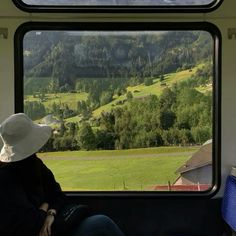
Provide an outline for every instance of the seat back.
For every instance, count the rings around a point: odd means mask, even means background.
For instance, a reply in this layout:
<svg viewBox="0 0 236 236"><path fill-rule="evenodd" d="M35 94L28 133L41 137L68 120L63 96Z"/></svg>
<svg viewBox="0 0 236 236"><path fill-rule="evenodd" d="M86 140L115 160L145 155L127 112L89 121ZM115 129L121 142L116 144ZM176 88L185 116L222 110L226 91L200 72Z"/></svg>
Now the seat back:
<svg viewBox="0 0 236 236"><path fill-rule="evenodd" d="M236 178L235 171L236 169L232 169L232 170L231 174L227 177L225 188L225 190L222 203L222 216L225 221L230 227L232 230L232 236L236 236L236 193Z"/></svg>

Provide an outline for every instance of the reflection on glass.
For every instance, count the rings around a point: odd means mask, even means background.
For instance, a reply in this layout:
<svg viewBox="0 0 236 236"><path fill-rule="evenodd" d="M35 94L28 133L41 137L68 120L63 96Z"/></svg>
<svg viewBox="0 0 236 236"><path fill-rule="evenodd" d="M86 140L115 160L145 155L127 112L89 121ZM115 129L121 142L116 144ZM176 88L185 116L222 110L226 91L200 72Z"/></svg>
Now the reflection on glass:
<svg viewBox="0 0 236 236"><path fill-rule="evenodd" d="M155 6L174 6L183 5L187 6L188 5L192 6L197 5L207 5L213 2L213 0L85 0L35 0L23 0L24 3L30 5L49 5L47 6L54 5L60 5L64 6L68 5L79 6L110 6L122 6L120 5L129 6L146 5L146 6L150 5Z"/></svg>
<svg viewBox="0 0 236 236"><path fill-rule="evenodd" d="M24 63L24 111L35 121L51 125L54 131L52 137L39 155L54 172L64 190L121 191L203 191L209 188L212 182L212 117L213 61L213 40L210 33L203 31L43 31L29 31L25 36L23 41Z"/></svg>

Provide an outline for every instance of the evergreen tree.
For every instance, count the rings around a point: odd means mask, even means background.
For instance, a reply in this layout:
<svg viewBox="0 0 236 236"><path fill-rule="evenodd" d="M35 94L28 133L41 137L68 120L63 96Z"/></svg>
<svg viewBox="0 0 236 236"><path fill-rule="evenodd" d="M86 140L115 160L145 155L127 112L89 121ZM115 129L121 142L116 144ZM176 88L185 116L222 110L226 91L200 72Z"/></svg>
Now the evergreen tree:
<svg viewBox="0 0 236 236"><path fill-rule="evenodd" d="M95 136L91 127L88 122L83 122L79 128L78 137L79 144L81 148L87 150L91 150L95 149L96 145L95 138Z"/></svg>

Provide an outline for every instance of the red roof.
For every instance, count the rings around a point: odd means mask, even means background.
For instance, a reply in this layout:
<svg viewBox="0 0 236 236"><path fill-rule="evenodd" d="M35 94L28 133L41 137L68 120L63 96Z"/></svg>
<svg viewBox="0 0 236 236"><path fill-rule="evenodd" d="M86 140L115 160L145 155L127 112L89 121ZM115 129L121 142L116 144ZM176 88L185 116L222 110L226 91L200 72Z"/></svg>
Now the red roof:
<svg viewBox="0 0 236 236"><path fill-rule="evenodd" d="M151 187L151 190L158 191L203 191L210 190L208 189L212 186L208 184L199 184L197 185L171 185L170 187L167 185L156 185Z"/></svg>

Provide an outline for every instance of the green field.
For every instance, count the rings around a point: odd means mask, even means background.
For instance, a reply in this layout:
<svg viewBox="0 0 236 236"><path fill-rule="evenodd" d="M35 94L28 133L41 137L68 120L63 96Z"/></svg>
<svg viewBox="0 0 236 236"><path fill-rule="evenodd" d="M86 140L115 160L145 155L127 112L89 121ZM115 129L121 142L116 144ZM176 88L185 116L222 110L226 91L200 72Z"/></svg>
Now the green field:
<svg viewBox="0 0 236 236"><path fill-rule="evenodd" d="M77 102L80 101L84 100L85 101L87 100L88 94L84 92L79 93L79 92L77 93L60 93L46 94L45 97L45 101L42 102L46 108L49 107L51 107L53 103L60 104L68 105L70 109L77 109ZM28 95L25 99L25 101L33 102L34 101L40 101L39 98L35 97L34 99L33 95Z"/></svg>
<svg viewBox="0 0 236 236"><path fill-rule="evenodd" d="M53 172L57 180L65 191L73 190L84 191L88 190L95 191L105 191L132 190L136 191L145 190L149 191L153 185L167 185L168 181L173 182L178 176L175 172L192 154L199 149L196 147L187 148L181 147L162 147L158 148L138 149L103 151L74 151L43 153L39 153L39 156L43 161Z"/></svg>
<svg viewBox="0 0 236 236"><path fill-rule="evenodd" d="M194 75L198 68L202 66L202 63L191 70L186 70L174 73L167 74L163 77L165 77L164 82L164 86L160 81L158 77L158 79L154 79L153 84L149 86L144 86L146 85L142 84L135 86L131 86L127 87L127 91L133 92L132 93L134 98L138 99L139 98L145 97L151 95L155 95L160 96L162 91L167 87L171 87L173 84L186 80L190 78ZM110 103L100 107L93 112L93 116L97 117L98 116L104 111L105 112L109 112L114 106L117 107L117 102L121 101L125 99L126 99L126 95L123 95L115 99Z"/></svg>

